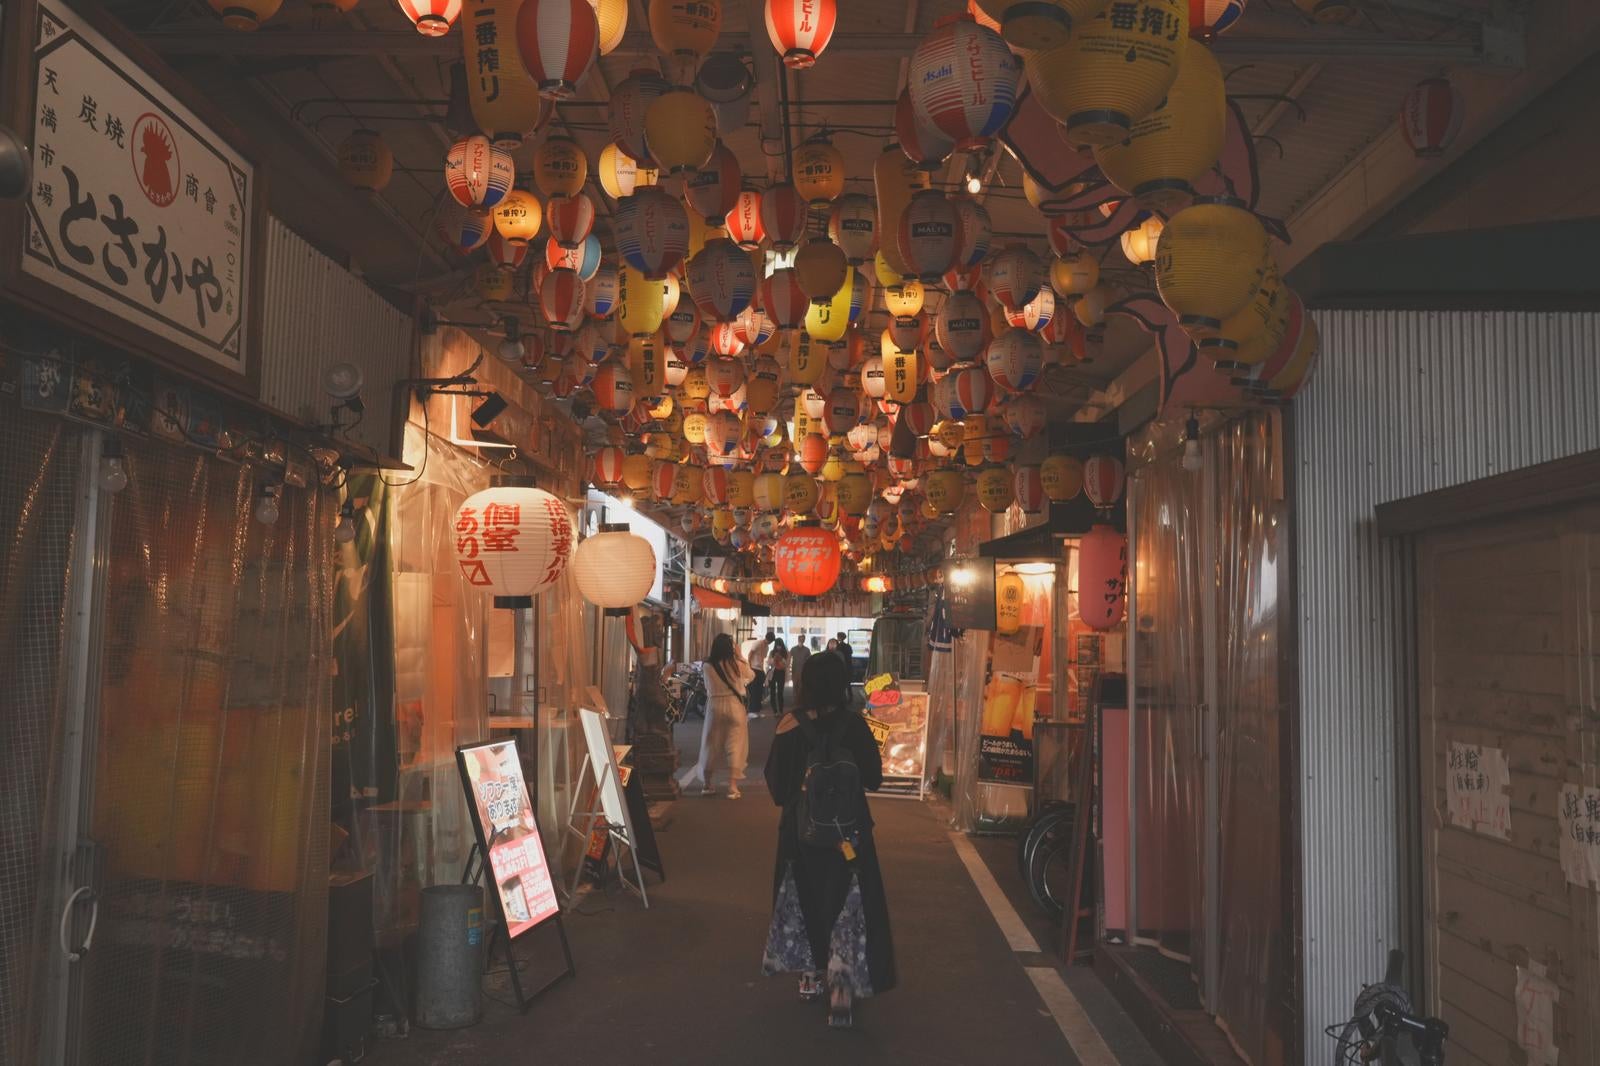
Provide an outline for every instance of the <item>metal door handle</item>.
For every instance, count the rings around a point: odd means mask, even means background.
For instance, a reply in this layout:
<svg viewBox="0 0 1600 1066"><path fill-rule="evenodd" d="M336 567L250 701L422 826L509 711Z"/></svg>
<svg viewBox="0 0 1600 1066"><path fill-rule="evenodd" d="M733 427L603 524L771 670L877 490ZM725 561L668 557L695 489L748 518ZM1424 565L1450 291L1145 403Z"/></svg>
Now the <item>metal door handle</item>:
<svg viewBox="0 0 1600 1066"><path fill-rule="evenodd" d="M62 953L69 963L76 963L81 961L91 948L98 918L98 899L91 886L79 886L70 895L63 909L59 926L59 942ZM79 899L87 895L91 906L89 924L81 945L75 951L68 942L72 914Z"/></svg>

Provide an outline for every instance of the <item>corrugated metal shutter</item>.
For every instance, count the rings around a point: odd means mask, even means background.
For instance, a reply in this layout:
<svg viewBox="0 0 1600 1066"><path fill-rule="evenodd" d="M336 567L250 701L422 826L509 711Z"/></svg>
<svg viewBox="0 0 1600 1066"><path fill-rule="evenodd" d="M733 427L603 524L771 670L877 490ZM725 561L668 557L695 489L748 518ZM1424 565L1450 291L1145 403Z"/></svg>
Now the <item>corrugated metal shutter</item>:
<svg viewBox="0 0 1600 1066"><path fill-rule="evenodd" d="M1296 404L1296 512L1301 664L1305 1014L1307 1060L1326 1044L1320 1029L1346 1016L1362 982L1376 980L1400 932L1401 882L1396 834L1403 831L1418 788L1414 776L1396 782L1396 716L1416 670L1411 630L1414 568L1406 545L1378 540L1372 517L1377 504L1600 447L1600 314L1320 312L1323 354L1317 377Z"/></svg>
<svg viewBox="0 0 1600 1066"><path fill-rule="evenodd" d="M416 341L411 317L396 309L362 281L272 218L268 221L261 386L261 401L289 416L309 424L327 423L332 402L320 388L325 371L336 362L350 362L363 369L365 413L348 437L383 454L390 451L394 382L409 375Z"/></svg>

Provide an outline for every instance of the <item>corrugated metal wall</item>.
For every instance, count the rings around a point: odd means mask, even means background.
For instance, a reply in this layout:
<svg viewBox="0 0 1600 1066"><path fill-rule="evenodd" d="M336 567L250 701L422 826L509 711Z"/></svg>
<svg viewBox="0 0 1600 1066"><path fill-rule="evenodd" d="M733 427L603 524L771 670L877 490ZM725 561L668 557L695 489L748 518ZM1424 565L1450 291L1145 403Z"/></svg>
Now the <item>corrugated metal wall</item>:
<svg viewBox="0 0 1600 1066"><path fill-rule="evenodd" d="M1374 505L1600 447L1600 314L1318 312L1324 348L1318 374L1295 406L1297 564L1300 614L1306 1061L1323 1057L1322 1027L1346 1017L1360 985L1380 977L1386 953L1401 932L1401 878L1397 841L1414 806L1415 778L1396 781L1396 716L1415 670L1407 621L1412 611L1411 560L1405 545L1376 537Z"/></svg>
<svg viewBox="0 0 1600 1066"><path fill-rule="evenodd" d="M355 276L296 235L274 217L268 221L263 333L261 401L305 423L328 423L331 402L320 387L326 369L337 362L348 361L360 367L365 375L363 418L348 436L382 454L389 452L394 381L406 377L413 362L413 321Z"/></svg>

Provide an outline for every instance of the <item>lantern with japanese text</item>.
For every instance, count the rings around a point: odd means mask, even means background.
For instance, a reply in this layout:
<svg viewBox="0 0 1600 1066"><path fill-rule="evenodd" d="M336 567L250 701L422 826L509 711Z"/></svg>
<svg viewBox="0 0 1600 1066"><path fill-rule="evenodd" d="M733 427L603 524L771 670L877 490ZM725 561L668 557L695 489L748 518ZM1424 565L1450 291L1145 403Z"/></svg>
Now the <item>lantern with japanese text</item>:
<svg viewBox="0 0 1600 1066"><path fill-rule="evenodd" d="M859 397L855 390L841 386L832 390L828 395L823 415L824 423L832 435L842 435L855 425L860 415Z"/></svg>
<svg viewBox="0 0 1600 1066"><path fill-rule="evenodd" d="M1017 502L1026 514L1038 514L1044 509L1045 497L1040 466L1023 465L1016 468L1013 479L1013 491Z"/></svg>
<svg viewBox="0 0 1600 1066"><path fill-rule="evenodd" d="M713 394L725 399L733 396L745 383L745 363L738 358L714 357L706 362L706 375L708 384Z"/></svg>
<svg viewBox="0 0 1600 1066"><path fill-rule="evenodd" d="M466 0L463 33L470 105L474 121L496 146L510 150L520 146L525 135L540 123L542 105L538 84L531 78L517 55L517 21L521 0Z"/></svg>
<svg viewBox="0 0 1600 1066"><path fill-rule="evenodd" d="M665 290L660 282L645 278L643 274L624 264L618 271L618 287L615 316L620 335L633 336L653 334L660 329L665 316Z"/></svg>
<svg viewBox="0 0 1600 1066"><path fill-rule="evenodd" d="M850 314L857 282L860 278L860 273L852 269L844 286L827 301L821 303L813 302L808 307L805 319L805 330L813 340L825 343L837 342L844 337L850 322Z"/></svg>
<svg viewBox="0 0 1600 1066"><path fill-rule="evenodd" d="M1080 618L1087 626L1100 631L1110 630L1120 624L1124 616L1127 557L1126 537L1109 524L1097 523L1080 539L1078 547L1078 602Z"/></svg>
<svg viewBox="0 0 1600 1066"><path fill-rule="evenodd" d="M1126 138L1095 147L1094 156L1107 180L1150 207L1169 213L1178 209L1194 194L1194 185L1216 162L1222 150L1227 120L1226 94L1221 68L1205 44L1191 43L1183 47L1176 79L1162 103L1147 115L1135 121Z"/></svg>
<svg viewBox="0 0 1600 1066"><path fill-rule="evenodd" d="M890 145L878 156L873 169L874 195L877 202L877 232L880 238L879 254L896 277L910 277L913 273L900 254L898 237L901 216L908 206L915 191L928 187L928 178L894 145Z"/></svg>
<svg viewBox="0 0 1600 1066"><path fill-rule="evenodd" d="M1044 460L1040 468L1043 492L1053 502L1064 502L1077 496L1084 486L1084 464L1075 457L1066 455L1052 455Z"/></svg>
<svg viewBox="0 0 1600 1066"><path fill-rule="evenodd" d="M631 372L626 364L619 359L611 359L597 366L591 387L597 403L601 409L614 415L622 415L633 409L635 401L634 383Z"/></svg>
<svg viewBox="0 0 1600 1066"><path fill-rule="evenodd" d="M877 249L877 212L871 198L862 193L847 193L835 200L829 212L828 235L844 252L850 265L858 265L873 256Z"/></svg>
<svg viewBox="0 0 1600 1066"><path fill-rule="evenodd" d="M732 151L719 141L713 148L709 159L696 170L685 183L684 196L689 207L709 223L720 226L735 203L741 188L742 177L738 159Z"/></svg>
<svg viewBox="0 0 1600 1066"><path fill-rule="evenodd" d="M513 608L531 606L531 597L552 586L564 573L573 550L574 530L567 505L552 494L527 486L501 485L470 495L457 509L453 525L455 551L463 578L469 586L494 595L496 607Z"/></svg>
<svg viewBox="0 0 1600 1066"><path fill-rule="evenodd" d="M804 330L793 331L789 344L788 378L790 383L799 386L811 386L817 384L827 369L827 365L822 345L816 341Z"/></svg>
<svg viewBox="0 0 1600 1066"><path fill-rule="evenodd" d="M744 428L739 416L733 412L724 410L716 412L709 417L706 430L705 443L709 456L726 456L733 453L738 444Z"/></svg>
<svg viewBox="0 0 1600 1066"><path fill-rule="evenodd" d="M692 299L687 301L680 300L678 305L665 319L664 326L668 339L674 344L683 347L685 360L692 363L699 360L689 358L687 344L700 332L701 322L699 309Z"/></svg>
<svg viewBox="0 0 1600 1066"><path fill-rule="evenodd" d="M1036 296L1044 282L1043 267L1037 255L1024 245L1013 245L1000 252L992 261L989 272L988 282L991 295L1008 311L1018 311Z"/></svg>
<svg viewBox="0 0 1600 1066"><path fill-rule="evenodd" d="M796 70L810 68L827 46L835 29L837 18L836 0L765 0L765 22L769 38L785 65Z"/></svg>
<svg viewBox="0 0 1600 1066"><path fill-rule="evenodd" d="M1115 456L1093 456L1083 464L1083 487L1085 494L1094 506L1102 510L1110 509L1121 499L1124 485L1124 466Z"/></svg>
<svg viewBox="0 0 1600 1066"><path fill-rule="evenodd" d="M1435 77L1420 82L1407 93L1400 110L1400 126L1406 141L1418 158L1432 158L1442 155L1451 145L1459 132L1464 120L1464 104L1461 94L1447 78Z"/></svg>
<svg viewBox="0 0 1600 1066"><path fill-rule="evenodd" d="M771 471L756 475L753 484L753 501L756 508L765 511L778 511L783 508L786 487L784 475Z"/></svg>
<svg viewBox="0 0 1600 1066"><path fill-rule="evenodd" d="M812 514L816 507L820 493L818 483L808 474L803 472L788 475L785 480L785 508L793 515L804 516Z"/></svg>
<svg viewBox="0 0 1600 1066"><path fill-rule="evenodd" d="M741 249L752 251L760 247L765 234L762 218L762 194L753 188L745 188L739 192L732 207L723 219L728 236Z"/></svg>
<svg viewBox="0 0 1600 1066"><path fill-rule="evenodd" d="M588 161L580 147L568 137L551 136L540 144L534 153L534 182L547 199L559 196L570 196L581 192L588 175Z"/></svg>
<svg viewBox="0 0 1600 1066"><path fill-rule="evenodd" d="M909 350L898 350L883 357L884 383L884 398L893 403L907 404L914 400L921 377L920 356L915 348Z"/></svg>
<svg viewBox="0 0 1600 1066"><path fill-rule="evenodd" d="M584 284L574 271L567 269L558 269L551 272L540 287L539 294L540 306L549 328L557 332L567 332L577 329L582 323L584 312Z"/></svg>
<svg viewBox="0 0 1600 1066"><path fill-rule="evenodd" d="M654 401L665 395L668 387L666 379L666 346L657 334L630 337L627 352L628 366L633 379L636 396L641 399Z"/></svg>
<svg viewBox="0 0 1600 1066"><path fill-rule="evenodd" d="M563 248L576 249L587 239L593 227L595 213L594 204L585 193L580 192L572 196L551 197L546 206L546 221L552 238Z"/></svg>
<svg viewBox="0 0 1600 1066"><path fill-rule="evenodd" d="M770 186L760 197L760 213L762 229L773 248L778 251L786 251L798 244L804 235L807 221L807 208L805 199L793 184L785 182Z"/></svg>
<svg viewBox="0 0 1600 1066"><path fill-rule="evenodd" d="M931 472L923 480L925 497L930 508L939 514L951 514L959 509L965 497L965 477L959 470L949 469L939 469Z"/></svg>
<svg viewBox="0 0 1600 1066"><path fill-rule="evenodd" d="M369 192L378 192L387 186L393 175L394 158L391 150L380 134L370 129L357 129L340 143L338 150L338 163L340 174L350 186Z"/></svg>
<svg viewBox="0 0 1600 1066"><path fill-rule="evenodd" d="M935 331L941 347L957 362L966 362L976 359L984 351L985 337L985 318L982 302L976 294L968 290L957 290L946 298L935 320Z"/></svg>
<svg viewBox="0 0 1600 1066"><path fill-rule="evenodd" d="M560 100L571 96L578 84L594 64L598 55L599 25L595 10L588 0L525 0L518 11L516 44L527 73L539 87L540 93L548 98Z"/></svg>
<svg viewBox="0 0 1600 1066"><path fill-rule="evenodd" d="M1239 200L1218 197L1201 199L1171 217L1160 237L1155 264L1156 286L1162 301L1179 316L1179 323L1196 339L1216 333L1222 322L1248 305L1260 288L1269 265L1267 235L1260 221Z"/></svg>
<svg viewBox="0 0 1600 1066"><path fill-rule="evenodd" d="M917 170L931 173L939 169L955 150L955 140L917 114L908 89L902 89L894 110L894 139Z"/></svg>
<svg viewBox="0 0 1600 1066"><path fill-rule="evenodd" d="M618 202L614 215L617 250L627 264L650 280L662 280L683 261L688 241L688 222L684 206L659 187L648 187Z"/></svg>
<svg viewBox="0 0 1600 1066"><path fill-rule="evenodd" d="M607 110L608 130L611 142L630 158L641 163L647 162L651 157L647 140L646 117L649 108L657 98L667 93L671 87L670 83L653 69L640 68L634 70L613 88Z"/></svg>
<svg viewBox="0 0 1600 1066"><path fill-rule="evenodd" d="M398 0L400 9L422 35L437 37L447 35L462 11L462 0ZM256 15L252 21L259 22L262 16ZM272 10L274 14L278 5L273 3ZM241 28L235 25L230 28Z"/></svg>
<svg viewBox="0 0 1600 1066"><path fill-rule="evenodd" d="M811 207L824 207L843 194L846 172L842 152L825 136L807 141L794 151L793 170L795 188ZM804 4L808 0L798 0Z"/></svg>
<svg viewBox="0 0 1600 1066"><path fill-rule="evenodd" d="M1065 42L1073 26L1092 17L1107 7L1109 0L981 0L976 6L994 22L1007 43L1022 52L1052 48Z"/></svg>
<svg viewBox="0 0 1600 1066"><path fill-rule="evenodd" d="M510 190L514 179L514 170L510 154L496 147L484 136L475 134L455 142L447 154L445 172L447 188L456 201L469 209L488 210L500 202Z"/></svg>
<svg viewBox="0 0 1600 1066"><path fill-rule="evenodd" d="M916 192L901 217L898 238L901 258L923 282L937 282L955 261L960 234L955 208L947 197L938 190L927 189Z"/></svg>
<svg viewBox="0 0 1600 1066"><path fill-rule="evenodd" d="M1006 469L997 466L986 468L979 472L976 481L977 496L980 506L992 513L1001 513L1008 509L1015 500L1013 477Z"/></svg>
<svg viewBox="0 0 1600 1066"><path fill-rule="evenodd" d="M698 65L698 61L715 46L722 24L721 0L648 0L648 19L652 37L658 49L687 77Z"/></svg>
<svg viewBox="0 0 1600 1066"><path fill-rule="evenodd" d="M707 163L717 145L717 131L715 115L709 103L686 87L677 86L652 100L647 107L645 119L646 141L650 154L661 170L669 174L679 174L693 171Z"/></svg>
<svg viewBox="0 0 1600 1066"><path fill-rule="evenodd" d="M847 473L836 483L835 498L842 513L848 516L859 517L866 514L872 499L872 481L866 474L858 472Z"/></svg>
<svg viewBox="0 0 1600 1066"><path fill-rule="evenodd" d="M907 81L916 115L956 140L958 150L977 150L1004 125L1014 109L1020 66L1000 35L963 14L939 20L935 28L912 53Z"/></svg>
<svg viewBox="0 0 1600 1066"><path fill-rule="evenodd" d="M1006 311L1006 323L1012 327L1037 333L1049 325L1056 311L1056 301L1053 289L1047 286L1041 286L1034 298L1015 311Z"/></svg>
<svg viewBox="0 0 1600 1066"><path fill-rule="evenodd" d="M526 250L526 245L538 232L542 225L542 207L533 193L513 188L492 211L496 232L509 244Z"/></svg>
<svg viewBox="0 0 1600 1066"><path fill-rule="evenodd" d="M1043 345L1037 334L1025 329L1013 328L1005 331L988 344L985 356L985 365L994 383L1007 392L1018 393L1027 391L1036 383L1043 366Z"/></svg>
<svg viewBox="0 0 1600 1066"><path fill-rule="evenodd" d="M987 209L978 201L969 197L958 197L951 202L956 216L958 240L956 246L955 269L976 267L987 257L992 239L992 223Z"/></svg>
<svg viewBox="0 0 1600 1066"><path fill-rule="evenodd" d="M703 249L688 262L687 277L693 299L703 315L710 319L726 322L732 321L749 305L755 292L756 274L751 259L729 240L719 238L708 241Z"/></svg>
<svg viewBox="0 0 1600 1066"><path fill-rule="evenodd" d="M842 561L838 536L812 521L807 521L785 532L778 540L773 551L773 563L778 581L790 593L803 597L818 597L830 591L838 581Z"/></svg>

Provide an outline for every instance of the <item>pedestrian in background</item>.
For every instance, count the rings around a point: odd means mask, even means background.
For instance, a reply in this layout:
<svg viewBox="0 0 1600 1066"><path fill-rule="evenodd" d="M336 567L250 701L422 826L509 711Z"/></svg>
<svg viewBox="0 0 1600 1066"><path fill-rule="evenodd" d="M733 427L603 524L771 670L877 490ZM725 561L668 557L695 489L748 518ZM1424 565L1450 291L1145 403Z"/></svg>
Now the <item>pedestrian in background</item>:
<svg viewBox="0 0 1600 1066"><path fill-rule="evenodd" d="M704 781L701 795L715 795L714 780L719 761L727 764L730 782L727 797L735 800L742 795L739 786L744 777L748 753L748 724L744 709L747 692L757 676L735 647L731 634L716 635L705 664L704 673L708 696L707 716L710 721L705 737Z"/></svg>
<svg viewBox="0 0 1600 1066"><path fill-rule="evenodd" d="M767 679L770 701L774 715L781 717L784 713L784 690L791 657L782 638L776 638L766 657Z"/></svg>
<svg viewBox="0 0 1600 1066"><path fill-rule="evenodd" d="M753 718L759 716L762 707L766 689L765 668L766 655L775 636L775 630L769 628L765 637L748 641L744 648L744 658L754 673L746 694L748 715Z"/></svg>
<svg viewBox="0 0 1600 1066"><path fill-rule="evenodd" d="M795 645L789 653L789 673L797 700L800 692L801 678L805 666L812 653L811 649L807 647L806 642L802 639L797 641Z"/></svg>

